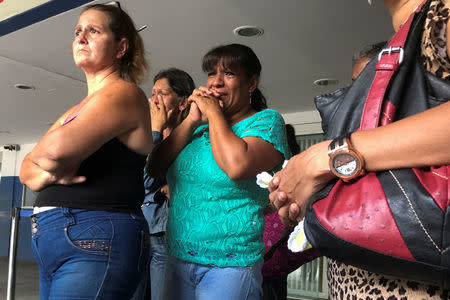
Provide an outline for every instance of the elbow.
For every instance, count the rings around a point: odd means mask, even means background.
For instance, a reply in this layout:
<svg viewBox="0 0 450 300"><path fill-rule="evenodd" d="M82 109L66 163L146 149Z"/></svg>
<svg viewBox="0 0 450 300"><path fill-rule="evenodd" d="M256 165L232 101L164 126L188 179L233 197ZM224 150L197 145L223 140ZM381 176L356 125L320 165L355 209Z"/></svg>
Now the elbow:
<svg viewBox="0 0 450 300"><path fill-rule="evenodd" d="M248 167L244 164L232 164L235 166L231 166L225 169L224 171L231 180L235 181L246 180L251 179L252 176L248 173Z"/></svg>
<svg viewBox="0 0 450 300"><path fill-rule="evenodd" d="M218 162L219 167L223 170L230 179L234 181L245 180L250 179L252 174L249 174L250 165L248 160L244 158L236 156L232 156L228 155L229 156L223 156L221 162Z"/></svg>
<svg viewBox="0 0 450 300"><path fill-rule="evenodd" d="M226 172L227 176L232 180L234 181L238 181L247 179L249 178L245 178L247 177L241 175L240 173L236 172Z"/></svg>
<svg viewBox="0 0 450 300"><path fill-rule="evenodd" d="M21 165L19 173L19 179L22 184L26 184L26 178L27 180L25 172L27 162L29 158L29 154L27 154L24 158Z"/></svg>
<svg viewBox="0 0 450 300"><path fill-rule="evenodd" d="M19 178L21 184L26 185L27 180L27 176L26 176L24 171L23 168L23 166L20 171Z"/></svg>
<svg viewBox="0 0 450 300"><path fill-rule="evenodd" d="M29 157L29 154L27 154L23 160L20 168L19 175L19 179L22 184L28 186L29 182L31 179L30 169L32 165L32 162Z"/></svg>

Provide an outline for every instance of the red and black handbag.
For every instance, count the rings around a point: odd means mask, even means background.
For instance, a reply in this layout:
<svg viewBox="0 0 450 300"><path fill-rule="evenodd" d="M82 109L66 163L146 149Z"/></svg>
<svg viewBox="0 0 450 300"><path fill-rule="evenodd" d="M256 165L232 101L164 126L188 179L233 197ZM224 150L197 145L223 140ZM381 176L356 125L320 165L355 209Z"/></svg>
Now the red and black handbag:
<svg viewBox="0 0 450 300"><path fill-rule="evenodd" d="M356 180L347 183L341 180L334 181L312 198L307 210L305 224L306 235L311 244L327 257L374 272L437 284L450 289L450 209L449 182L450 168L447 166L388 170L380 172L371 172ZM315 97L316 105L322 117L322 125L327 139L332 139L354 131L372 129L421 112L446 102L450 97L450 83L435 76L426 71L422 62L420 45L424 24L430 1L426 2L394 36L380 55L369 63L351 87L339 90L331 94Z"/></svg>

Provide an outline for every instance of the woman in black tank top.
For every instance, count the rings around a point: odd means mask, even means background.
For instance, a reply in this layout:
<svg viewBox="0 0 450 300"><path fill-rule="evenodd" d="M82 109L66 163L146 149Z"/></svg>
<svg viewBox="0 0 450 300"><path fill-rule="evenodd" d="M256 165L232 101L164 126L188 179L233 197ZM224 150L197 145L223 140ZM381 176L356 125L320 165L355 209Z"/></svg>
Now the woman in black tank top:
<svg viewBox="0 0 450 300"><path fill-rule="evenodd" d="M140 209L144 196L142 172L146 156L152 149L152 140L148 100L144 93L137 85L144 77L147 66L144 56L143 41L137 32L131 19L120 7L117 2L110 5L97 4L87 7L80 16L74 31L73 52L74 62L85 72L88 91L86 98L61 116L25 158L21 166L20 181L35 191L40 191L32 218L32 248L40 269L40 299L76 298L81 299L130 299L148 261L148 228Z"/></svg>

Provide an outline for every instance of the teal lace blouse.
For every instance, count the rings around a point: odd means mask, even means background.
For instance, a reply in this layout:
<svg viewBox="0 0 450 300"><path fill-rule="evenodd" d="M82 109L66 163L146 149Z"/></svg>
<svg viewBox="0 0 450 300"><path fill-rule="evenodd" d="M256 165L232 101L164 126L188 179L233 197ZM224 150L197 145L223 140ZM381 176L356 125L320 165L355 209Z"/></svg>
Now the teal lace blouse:
<svg viewBox="0 0 450 300"><path fill-rule="evenodd" d="M263 236L264 226L263 208L268 204L268 191L259 187L256 183L256 178L242 181L233 181L219 168L212 154L208 125L202 125L195 131L190 142L182 151L168 170L167 179L171 193L169 215L166 231L166 238L169 254L180 259L200 264L220 267L237 266L242 267L252 265L261 258L264 252ZM279 113L273 110L267 109L254 114L232 126L232 131L240 138L251 136L261 138L271 143L287 160L290 156L287 144L283 119ZM271 171L280 170L281 164Z"/></svg>

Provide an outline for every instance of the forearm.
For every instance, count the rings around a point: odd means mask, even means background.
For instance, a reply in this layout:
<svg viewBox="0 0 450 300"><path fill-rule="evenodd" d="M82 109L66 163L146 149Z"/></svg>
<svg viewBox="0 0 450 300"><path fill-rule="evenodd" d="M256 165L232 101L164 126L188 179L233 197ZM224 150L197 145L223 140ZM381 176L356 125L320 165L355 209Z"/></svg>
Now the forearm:
<svg viewBox="0 0 450 300"><path fill-rule="evenodd" d="M193 133L198 126L199 125L186 118L179 126L174 129L170 135L154 148L146 164L146 171L151 177L158 178L164 176L167 170L182 150L188 143Z"/></svg>
<svg viewBox="0 0 450 300"><path fill-rule="evenodd" d="M37 191L50 184L53 183L52 179L54 179L52 175L48 172L47 172L42 169L30 159L30 154L27 154L23 160L21 165L19 178L22 184L26 185L33 190Z"/></svg>
<svg viewBox="0 0 450 300"><path fill-rule="evenodd" d="M386 126L381 127L368 131L355 132L351 135L351 139L354 146L364 157L367 171L376 171L397 168L431 166L437 166L450 163L450 103L446 103L439 106L416 115L398 121Z"/></svg>

